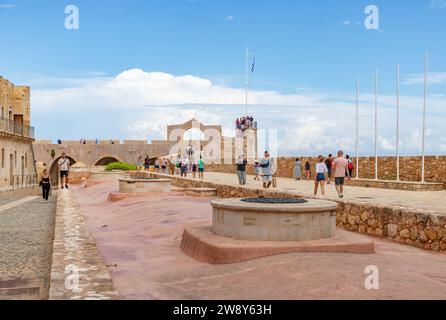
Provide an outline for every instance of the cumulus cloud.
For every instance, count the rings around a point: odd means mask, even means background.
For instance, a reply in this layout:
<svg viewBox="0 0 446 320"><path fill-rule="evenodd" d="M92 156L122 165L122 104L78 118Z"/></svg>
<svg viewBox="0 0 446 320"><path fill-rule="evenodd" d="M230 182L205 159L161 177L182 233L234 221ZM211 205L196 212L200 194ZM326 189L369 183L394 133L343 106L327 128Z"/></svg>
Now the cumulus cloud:
<svg viewBox="0 0 446 320"><path fill-rule="evenodd" d="M122 108L146 105L204 104L241 104L244 100L244 89L231 88L215 85L209 80L190 75L178 76L160 72L146 72L140 69L132 69L123 72L113 78L95 79L90 82L86 81L82 82L77 86L53 90L34 90L33 95L33 105L40 109L54 109L63 106L67 108L78 108L96 106L106 106L110 108ZM323 97L311 96L294 94L290 95L285 95L272 91L251 91L250 96L251 104L298 105L314 104Z"/></svg>
<svg viewBox="0 0 446 320"><path fill-rule="evenodd" d="M446 0L431 0L429 7L429 8L434 9L445 9L446 7Z"/></svg>
<svg viewBox="0 0 446 320"><path fill-rule="evenodd" d="M433 72L428 74L429 83L434 84L446 84L446 72ZM423 72L423 74L414 74L407 76L407 78L402 82L405 84L410 85L414 85L423 84L425 80L424 79L425 76Z"/></svg>
<svg viewBox="0 0 446 320"><path fill-rule="evenodd" d="M41 138L60 138L50 135L60 135L76 126L71 132L93 132L91 138L102 137L106 132L116 138L122 138L151 140L166 139L166 125L184 122L194 118L207 124L222 124L227 136L233 136L235 119L244 113L244 89L218 85L207 79L191 75L177 76L161 72L146 72L140 69L132 69L123 72L114 77L95 77L62 81L54 88L50 88L58 79L42 80L37 81L43 86L33 86L32 95L33 119L41 119L42 123L35 123ZM279 155L315 155L343 149L351 155L354 151L354 93L301 90L296 93L288 94L265 90L251 90L249 112L255 117L261 129L277 131ZM414 154L419 153L421 142L420 134L423 97L403 96L401 98L401 153ZM393 154L395 149L395 95L381 95L379 102L379 154ZM444 146L443 131L446 99L439 95L429 99L428 122L429 134L427 146L431 153L439 153ZM372 154L374 149L374 94L362 93L360 108L360 154ZM47 122L62 126L51 132ZM76 122L69 119L83 119ZM66 119L65 130L62 124Z"/></svg>
<svg viewBox="0 0 446 320"><path fill-rule="evenodd" d="M6 3L4 4L0 4L0 9L11 9L16 7L15 4L10 4Z"/></svg>

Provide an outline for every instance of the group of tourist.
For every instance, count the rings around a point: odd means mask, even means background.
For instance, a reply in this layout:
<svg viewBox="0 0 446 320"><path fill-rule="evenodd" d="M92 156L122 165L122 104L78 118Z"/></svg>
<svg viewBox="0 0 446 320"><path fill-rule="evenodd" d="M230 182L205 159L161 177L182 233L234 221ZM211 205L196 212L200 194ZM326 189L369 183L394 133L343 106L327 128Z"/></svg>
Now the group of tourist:
<svg viewBox="0 0 446 320"><path fill-rule="evenodd" d="M61 189L69 189L68 182L69 174L71 167L71 163L69 159L65 153L62 153L61 157L57 163L60 180L61 185ZM52 185L51 177L47 169L45 168L42 173L39 183L39 185L42 189L43 201L48 201L49 197L51 193Z"/></svg>
<svg viewBox="0 0 446 320"><path fill-rule="evenodd" d="M322 195L325 196L325 184L331 184L334 175L334 179L337 193L340 198L344 198L344 190L345 178L350 179L352 178L354 166L349 154L344 158L344 151L339 151L336 158L331 154L326 158L319 156L315 169L315 185L314 194L317 195L320 186ZM302 163L300 159L296 157L294 169L294 178L297 180L301 180L302 174ZM311 176L311 164L307 160L304 167L306 180L309 180Z"/></svg>
<svg viewBox="0 0 446 320"><path fill-rule="evenodd" d="M236 123L236 128L242 130L248 129L251 128L255 128L255 124L254 119L252 116L247 116L245 117L237 118Z"/></svg>
<svg viewBox="0 0 446 320"><path fill-rule="evenodd" d="M271 187L274 181L273 172L274 159L270 155L268 151L265 151L263 160L255 160L254 170L255 172L255 180L259 181L261 176L263 183L263 188L267 189ZM247 166L248 162L245 156L240 156L236 162L236 168L238 180L240 185L247 185Z"/></svg>
<svg viewBox="0 0 446 320"><path fill-rule="evenodd" d="M191 156L187 156L179 154L175 159L174 170L169 174L174 175L179 175L182 177L187 177L190 172L195 180L197 176L197 172L200 180L203 180L204 178L205 163L201 155L199 158Z"/></svg>

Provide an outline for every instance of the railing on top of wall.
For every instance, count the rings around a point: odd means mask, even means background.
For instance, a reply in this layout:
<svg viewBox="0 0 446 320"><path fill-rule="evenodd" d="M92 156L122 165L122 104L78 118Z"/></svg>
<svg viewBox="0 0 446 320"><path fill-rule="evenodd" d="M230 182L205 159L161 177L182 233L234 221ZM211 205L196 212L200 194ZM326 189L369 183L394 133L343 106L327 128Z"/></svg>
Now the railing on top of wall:
<svg viewBox="0 0 446 320"><path fill-rule="evenodd" d="M33 127L19 123L7 118L0 117L0 131L1 131L30 138L34 138L35 134L35 130L34 127Z"/></svg>

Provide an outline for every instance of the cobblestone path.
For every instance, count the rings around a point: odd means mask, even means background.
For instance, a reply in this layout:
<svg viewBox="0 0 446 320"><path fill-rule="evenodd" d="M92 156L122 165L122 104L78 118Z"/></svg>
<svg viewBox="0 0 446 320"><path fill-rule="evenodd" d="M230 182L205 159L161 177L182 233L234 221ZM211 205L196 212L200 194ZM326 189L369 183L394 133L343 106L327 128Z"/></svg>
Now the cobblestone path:
<svg viewBox="0 0 446 320"><path fill-rule="evenodd" d="M51 266L56 206L56 197L51 197L50 201L44 203L41 198L13 197L1 197L0 202L0 220L0 300L25 299L47 299L49 290L49 279ZM15 206L11 207L15 201Z"/></svg>

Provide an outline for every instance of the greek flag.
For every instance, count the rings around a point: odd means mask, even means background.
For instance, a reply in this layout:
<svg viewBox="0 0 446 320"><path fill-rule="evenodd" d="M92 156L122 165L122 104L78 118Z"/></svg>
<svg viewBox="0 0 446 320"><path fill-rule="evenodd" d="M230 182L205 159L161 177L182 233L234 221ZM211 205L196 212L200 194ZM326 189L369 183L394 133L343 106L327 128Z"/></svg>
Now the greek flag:
<svg viewBox="0 0 446 320"><path fill-rule="evenodd" d="M253 56L252 67L251 68L251 72L254 73L255 69L256 62L256 58L257 57Z"/></svg>

